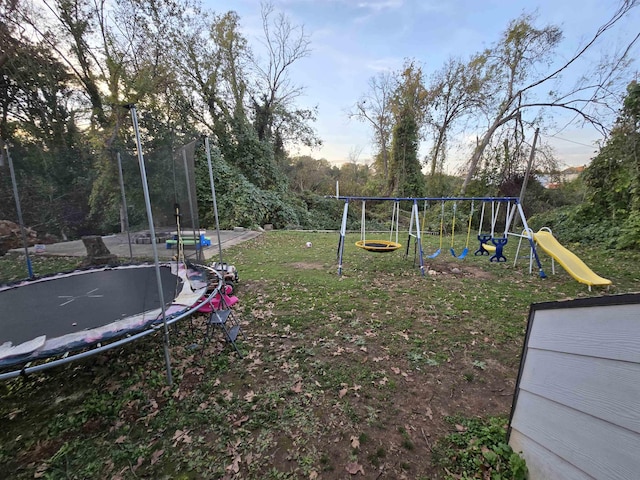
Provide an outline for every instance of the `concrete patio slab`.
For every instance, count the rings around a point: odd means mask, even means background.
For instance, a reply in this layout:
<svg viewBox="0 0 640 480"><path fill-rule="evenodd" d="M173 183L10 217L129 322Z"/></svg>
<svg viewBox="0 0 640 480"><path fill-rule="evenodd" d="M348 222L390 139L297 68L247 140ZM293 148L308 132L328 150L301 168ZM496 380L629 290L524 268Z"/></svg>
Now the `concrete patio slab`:
<svg viewBox="0 0 640 480"><path fill-rule="evenodd" d="M76 240L45 245L42 252L34 246L29 248L29 253L35 256L70 256L85 257L87 252L82 240ZM239 244L259 236L263 232L243 229L220 231L220 243L223 249ZM130 255L130 251L127 233L121 233L101 237L104 243L111 253L126 260ZM205 261L219 256L218 237L216 230L207 230L205 234L211 241L211 245L202 249ZM134 259L153 259L153 249L151 244L141 244L131 243L131 252ZM161 260L173 259L177 252L176 248L167 249L165 243L158 243L158 255ZM195 258L195 247L185 247L185 257L190 258ZM25 252L23 248L9 250L10 254L21 254ZM136 234L131 233L131 238L133 243Z"/></svg>

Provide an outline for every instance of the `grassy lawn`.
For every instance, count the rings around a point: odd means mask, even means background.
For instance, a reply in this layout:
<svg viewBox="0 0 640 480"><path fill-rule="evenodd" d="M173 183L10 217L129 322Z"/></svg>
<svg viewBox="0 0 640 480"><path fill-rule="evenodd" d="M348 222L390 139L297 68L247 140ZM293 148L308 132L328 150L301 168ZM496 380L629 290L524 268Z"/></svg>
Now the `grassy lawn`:
<svg viewBox="0 0 640 480"><path fill-rule="evenodd" d="M441 438L458 428L448 417L465 419L508 417L530 303L640 290L639 254L567 245L600 275L615 281L612 289L589 291L559 268L553 277L549 259L542 254L547 280L528 273L528 259L513 267L514 246L512 240L505 250L509 263L490 264L486 257L474 257L475 244L466 260L457 260L447 252L428 260L425 277L401 251L383 254L370 253L355 247L356 235L347 236L342 277L337 276L337 233L270 232L225 252L226 260L236 265L240 276L237 311L247 339L239 344L246 358L240 359L216 337L205 345L201 327L191 331L186 321L171 333L175 387L166 386L161 338L155 335L126 347L36 375L0 384L0 478L243 478L247 479L446 478L446 472L436 460ZM0 280L18 279L22 265L14 258L0 258ZM73 267L75 260L50 264L39 258L36 273ZM438 237L425 238L427 255L437 249ZM203 327L203 318L195 318L195 325Z"/></svg>

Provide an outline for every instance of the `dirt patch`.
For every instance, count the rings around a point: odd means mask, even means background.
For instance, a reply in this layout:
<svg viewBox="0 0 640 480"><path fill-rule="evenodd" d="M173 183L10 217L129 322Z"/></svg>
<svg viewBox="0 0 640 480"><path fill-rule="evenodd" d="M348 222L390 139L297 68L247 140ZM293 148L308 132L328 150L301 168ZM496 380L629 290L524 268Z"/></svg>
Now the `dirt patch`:
<svg viewBox="0 0 640 480"><path fill-rule="evenodd" d="M472 265L467 264L461 269L465 274L474 278L480 279L484 279L488 280L494 278L493 274L479 267Z"/></svg>
<svg viewBox="0 0 640 480"><path fill-rule="evenodd" d="M495 278L495 274L491 271L488 271L477 265L468 263L445 261L440 260L429 265L425 265L425 270L427 274L432 276L445 275L449 275L457 277L470 277L483 280L487 280Z"/></svg>
<svg viewBox="0 0 640 480"><path fill-rule="evenodd" d="M314 457L320 479L348 479L354 470L364 478L396 479L403 478L437 478L440 473L431 463L431 453L437 440L451 431L451 426L444 418L451 415L478 416L509 414L517 366L505 365L493 359L491 340L479 332L479 327L467 321L452 319L446 314L435 315L422 297L407 297L401 293L414 286L414 279L395 278L393 284L376 277L369 288L388 290L391 298L402 298L399 302L390 303L371 317L355 314L348 319L334 313L321 325L309 325L300 333L285 329L283 325L251 324L252 355L257 359L270 358L270 364L248 369L252 391L265 392L280 384L289 384L287 395L305 395L309 402L305 407L304 420L299 420L294 430L287 434L283 426L273 444L273 464L280 471L298 472L303 458ZM446 331L448 348L443 352L438 339L438 331ZM446 273L450 278L455 275L472 276L477 269L466 267L457 273ZM404 326L398 323L398 318L411 318L410 324ZM260 289L253 283L249 288L255 296ZM289 312L284 311L275 317L287 317ZM516 357L519 345L509 354ZM438 309L445 310L445 303L439 303ZM315 455L305 449L312 447ZM300 433L302 427L310 430Z"/></svg>

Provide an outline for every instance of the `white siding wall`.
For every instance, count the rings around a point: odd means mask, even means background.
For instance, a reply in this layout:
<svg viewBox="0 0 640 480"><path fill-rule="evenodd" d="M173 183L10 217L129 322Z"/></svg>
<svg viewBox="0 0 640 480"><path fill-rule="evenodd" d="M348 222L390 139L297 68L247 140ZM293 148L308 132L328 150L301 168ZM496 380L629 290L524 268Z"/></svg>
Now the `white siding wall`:
<svg viewBox="0 0 640 480"><path fill-rule="evenodd" d="M517 398L512 414L510 443L515 451L522 452L527 462L531 479L640 479L640 295L595 298L592 306L573 308L572 302L559 302L556 307L547 305L539 310L533 307L530 317L528 342L525 347L517 391ZM617 304L622 297L627 304ZM637 303L628 304L630 299Z"/></svg>

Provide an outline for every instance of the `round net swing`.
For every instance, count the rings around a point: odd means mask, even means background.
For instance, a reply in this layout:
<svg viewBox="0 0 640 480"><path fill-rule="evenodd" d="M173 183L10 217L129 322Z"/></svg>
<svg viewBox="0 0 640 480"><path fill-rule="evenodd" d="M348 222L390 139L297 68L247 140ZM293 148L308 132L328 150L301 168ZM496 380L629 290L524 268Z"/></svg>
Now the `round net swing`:
<svg viewBox="0 0 640 480"><path fill-rule="evenodd" d="M370 240L366 240L366 222L365 215L366 201L363 200L362 205L361 234L361 240L354 242L356 246L370 252L385 253L395 251L403 246L397 242L398 238L399 206L399 202L395 202L393 207L391 223L390 240L378 240L380 239ZM395 230L396 241L391 240Z"/></svg>
<svg viewBox="0 0 640 480"><path fill-rule="evenodd" d="M355 241L355 245L360 248L364 249L368 251L380 253L392 252L402 247L402 245L396 242L391 241L379 240L361 240L356 242Z"/></svg>

